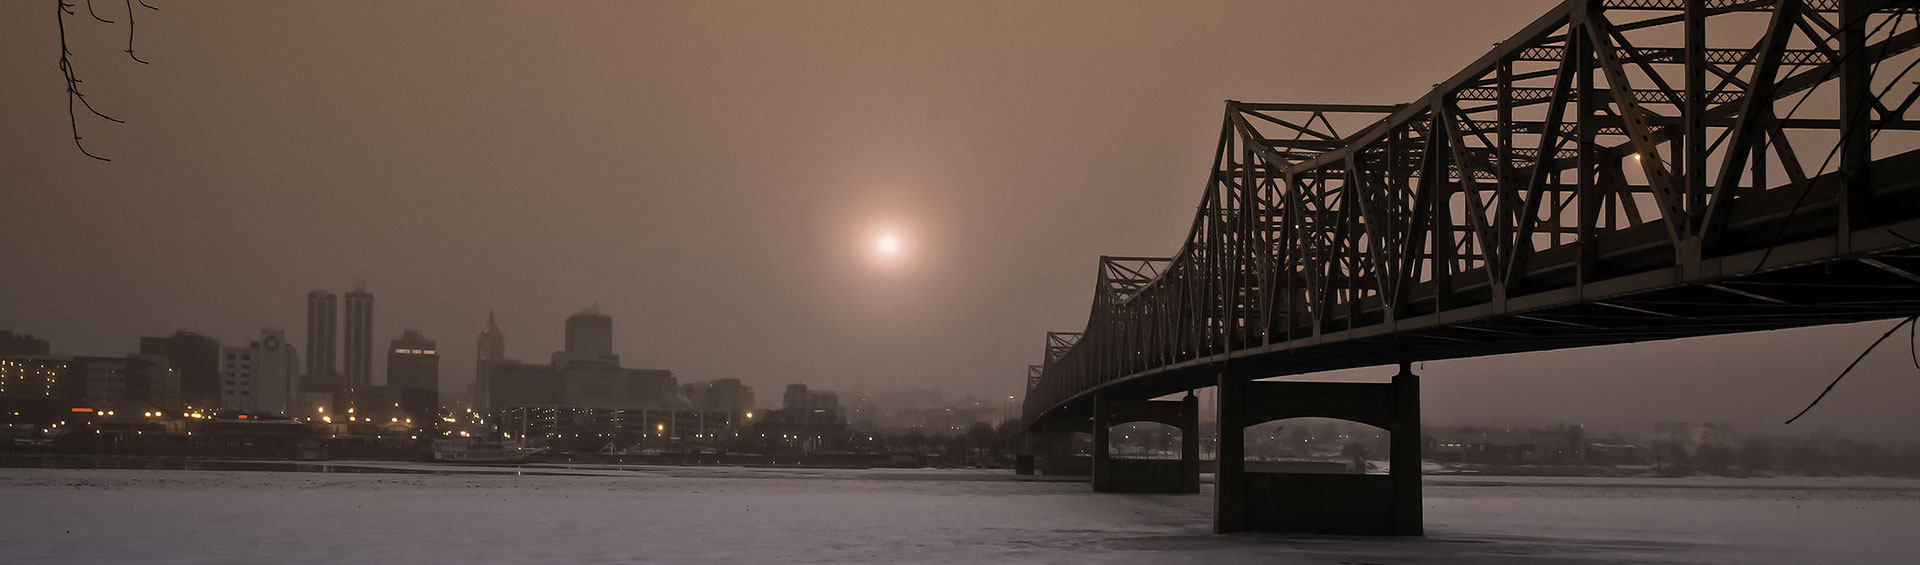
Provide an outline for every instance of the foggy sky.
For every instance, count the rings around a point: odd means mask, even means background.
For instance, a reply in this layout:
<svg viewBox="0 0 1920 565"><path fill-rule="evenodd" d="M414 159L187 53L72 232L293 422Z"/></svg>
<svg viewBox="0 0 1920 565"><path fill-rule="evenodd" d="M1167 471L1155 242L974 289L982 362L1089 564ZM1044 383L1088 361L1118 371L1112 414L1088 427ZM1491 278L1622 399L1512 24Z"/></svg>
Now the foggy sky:
<svg viewBox="0 0 1920 565"><path fill-rule="evenodd" d="M513 357L538 362L560 346L563 317L594 304L615 318L616 346L626 365L670 369L684 382L736 376L755 386L768 407L791 381L852 393L930 387L991 398L1019 394L1047 330L1078 331L1086 322L1097 255L1166 255L1176 250L1199 199L1225 100L1388 104L1411 101L1544 12L1552 2L958 3L151 2L162 10L137 13L140 66L123 55L126 29L70 15L67 26L88 100L126 125L81 117L87 148L114 161L97 163L76 152L69 136L52 3L0 2L0 326L51 339L58 354L133 353L139 337L190 328L238 344L273 326L304 347L304 294L319 287L341 292L360 280L375 297L376 348L410 327L440 341L443 386L461 391L472 378L473 336L495 311ZM1731 421L1739 430L1920 435L1920 377L1891 343L1800 424L1778 427L1888 323L1429 363L1424 389L1429 420L1577 422ZM900 265L876 265L868 244L878 229L899 229L908 249ZM115 20L124 10L102 2L102 16Z"/></svg>

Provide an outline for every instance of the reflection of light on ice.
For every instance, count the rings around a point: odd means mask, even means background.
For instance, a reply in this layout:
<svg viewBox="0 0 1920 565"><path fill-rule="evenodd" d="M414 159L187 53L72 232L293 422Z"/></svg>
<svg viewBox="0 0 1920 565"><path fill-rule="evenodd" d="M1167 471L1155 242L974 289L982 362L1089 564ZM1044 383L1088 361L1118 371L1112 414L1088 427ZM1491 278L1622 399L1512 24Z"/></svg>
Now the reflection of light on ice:
<svg viewBox="0 0 1920 565"><path fill-rule="evenodd" d="M1910 525L1920 521L1920 480L1861 478L1685 479L1453 476L1427 478L1427 539L1386 542L1365 538L1214 537L1208 532L1210 495L1094 495L1079 481L1018 481L1007 471L765 469L571 465L558 467L457 467L458 471L556 473L548 476L297 473L271 472L0 469L0 500L33 511L0 513L0 541L9 562L198 562L208 559L285 560L291 551L323 553L328 561L707 561L749 559L777 561L1060 562L1262 561L1267 562L1517 562L1551 559L1618 561L1887 563L1908 561L1915 548ZM447 470L446 465L367 463L391 471ZM635 524L645 524L644 542L634 541Z"/></svg>

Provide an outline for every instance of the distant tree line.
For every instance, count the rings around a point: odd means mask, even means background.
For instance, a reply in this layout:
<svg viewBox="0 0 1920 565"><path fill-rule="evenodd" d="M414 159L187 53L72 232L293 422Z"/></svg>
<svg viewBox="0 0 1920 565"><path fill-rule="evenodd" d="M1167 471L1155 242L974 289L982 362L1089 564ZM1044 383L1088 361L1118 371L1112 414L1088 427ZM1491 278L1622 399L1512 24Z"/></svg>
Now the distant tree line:
<svg viewBox="0 0 1920 565"><path fill-rule="evenodd" d="M951 464L967 466L1007 466L1018 449L1024 425L1023 420L1013 419L996 426L983 422L975 422L962 431L930 432L916 427L905 432L877 435L873 448L877 451L912 453L941 457Z"/></svg>
<svg viewBox="0 0 1920 565"><path fill-rule="evenodd" d="M1856 475L1920 477L1920 445L1910 445L1897 450L1870 443L1831 437L1815 441L1782 443L1766 438L1752 438L1735 445L1723 443L1704 444L1690 452L1682 443L1672 440L1659 440L1652 443L1649 458L1656 472L1668 475L1707 474L1729 476L1788 474L1812 476L1841 476Z"/></svg>

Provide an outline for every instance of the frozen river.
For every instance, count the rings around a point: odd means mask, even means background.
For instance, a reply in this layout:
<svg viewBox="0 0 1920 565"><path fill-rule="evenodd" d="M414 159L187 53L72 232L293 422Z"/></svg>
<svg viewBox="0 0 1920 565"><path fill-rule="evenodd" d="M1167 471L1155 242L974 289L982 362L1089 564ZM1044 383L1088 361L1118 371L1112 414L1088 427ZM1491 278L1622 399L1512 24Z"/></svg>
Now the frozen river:
<svg viewBox="0 0 1920 565"><path fill-rule="evenodd" d="M924 562L1337 563L1734 562L1869 563L1913 562L1920 553L1920 481L1891 479L1555 479L1428 477L1425 538L1376 538L1209 534L1209 490L1201 495L1093 495L1083 482L1016 481L1006 471L860 470L786 470L730 468L592 467L547 471L567 474L399 474L197 471L0 469L0 562L326 562L472 563L477 562ZM393 470L426 467L394 463Z"/></svg>

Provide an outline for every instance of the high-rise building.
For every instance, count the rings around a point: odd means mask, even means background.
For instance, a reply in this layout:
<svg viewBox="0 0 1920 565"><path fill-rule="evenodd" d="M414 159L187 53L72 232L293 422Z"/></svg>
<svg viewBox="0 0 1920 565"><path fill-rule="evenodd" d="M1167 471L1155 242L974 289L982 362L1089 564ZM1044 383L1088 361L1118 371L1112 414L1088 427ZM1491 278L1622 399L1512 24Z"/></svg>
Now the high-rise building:
<svg viewBox="0 0 1920 565"><path fill-rule="evenodd" d="M221 406L222 392L221 344L217 339L187 331L178 331L168 337L141 337L140 342L140 354L163 357L180 376L180 401L187 407L195 409L209 409Z"/></svg>
<svg viewBox="0 0 1920 565"><path fill-rule="evenodd" d="M498 329L491 324L480 336L481 353L476 363L481 370L474 401L486 412L498 412L523 407L551 407L621 410L673 409L682 407L675 379L669 370L622 368L611 348L612 318L590 310L567 318L565 334L567 349L554 353L550 365L535 365L485 357L491 353L503 353L504 347L489 351L488 340L498 338Z"/></svg>
<svg viewBox="0 0 1920 565"><path fill-rule="evenodd" d="M437 418L439 411L439 359L436 343L413 330L405 330L401 338L392 340L387 353L387 387L398 399L399 408L419 425L428 426Z"/></svg>
<svg viewBox="0 0 1920 565"><path fill-rule="evenodd" d="M612 318L599 312L597 306L568 317L565 324L565 353L575 359L591 359L608 360L618 363L618 356L613 353L612 341Z"/></svg>
<svg viewBox="0 0 1920 565"><path fill-rule="evenodd" d="M347 387L355 389L366 389L372 387L372 363L371 359L373 296L357 286L345 295L345 316L343 347L343 370Z"/></svg>
<svg viewBox="0 0 1920 565"><path fill-rule="evenodd" d="M490 311L486 326L480 333L476 341L477 349L477 358L481 360L500 360L505 358L505 347L504 334L497 326L493 312Z"/></svg>
<svg viewBox="0 0 1920 565"><path fill-rule="evenodd" d="M339 373L337 364L338 354L338 299L333 293L323 290L313 290L308 296L307 331L306 335L307 353L306 375L317 381L327 381Z"/></svg>
<svg viewBox="0 0 1920 565"><path fill-rule="evenodd" d="M504 334L497 326L493 312L490 311L486 325L476 338L476 353L474 379L471 388L471 401L474 407L485 407L490 405L492 379L489 378L494 366L506 360Z"/></svg>
<svg viewBox="0 0 1920 565"><path fill-rule="evenodd" d="M294 390L292 384L297 365L297 357L292 346L284 343L284 331L268 329L262 331L258 340L252 341L246 346L229 346L221 348L221 367L222 385L220 406L223 410L261 414L285 414L289 410Z"/></svg>

